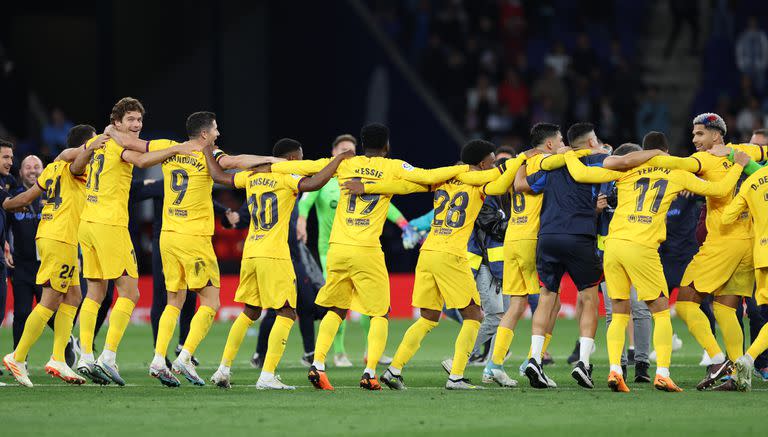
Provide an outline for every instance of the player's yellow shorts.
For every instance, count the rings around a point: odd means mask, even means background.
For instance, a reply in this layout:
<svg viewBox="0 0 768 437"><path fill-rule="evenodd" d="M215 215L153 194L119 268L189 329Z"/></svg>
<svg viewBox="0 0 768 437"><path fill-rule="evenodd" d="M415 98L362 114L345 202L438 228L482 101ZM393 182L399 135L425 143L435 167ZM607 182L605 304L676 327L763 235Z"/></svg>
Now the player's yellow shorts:
<svg viewBox="0 0 768 437"><path fill-rule="evenodd" d="M278 309L285 307L286 301L291 308L296 308L297 292L295 274L291 260L260 257L243 258L241 262L240 277L240 282L233 301L256 307Z"/></svg>
<svg viewBox="0 0 768 437"><path fill-rule="evenodd" d="M540 287L538 273L536 267L536 256L537 240L532 240L505 241L503 248L504 259L503 270L503 295L522 296L539 293Z"/></svg>
<svg viewBox="0 0 768 437"><path fill-rule="evenodd" d="M335 307L343 309L350 309L368 316L384 316L389 312L390 304L390 295L389 278L382 250L378 247L353 246L336 243L331 243L328 253L327 262L327 275L326 284L319 290L315 303L324 307Z"/></svg>
<svg viewBox="0 0 768 437"><path fill-rule="evenodd" d="M173 292L184 290L199 290L209 285L220 287L220 275L218 263L212 244L211 236L187 235L169 231L162 231L160 237L160 245L161 257L165 279L166 289Z"/></svg>
<svg viewBox="0 0 768 437"><path fill-rule="evenodd" d="M752 296L755 279L753 264L753 243L751 239L732 239L712 238L708 237L688 266L681 281L681 285L693 285L696 290L703 293L712 293L716 296L723 295L732 295L748 297Z"/></svg>
<svg viewBox="0 0 768 437"><path fill-rule="evenodd" d="M454 308L463 309L473 302L480 306L480 298L468 259L464 256L460 256L449 253L427 250L422 250L419 255L415 273L415 280L412 301L413 307L441 311L444 305L448 308Z"/></svg>
<svg viewBox="0 0 768 437"><path fill-rule="evenodd" d="M755 274L756 284L755 299L758 305L764 305L768 304L768 267L764 267L755 269L754 274Z"/></svg>
<svg viewBox="0 0 768 437"><path fill-rule="evenodd" d="M55 240L46 238L37 238L36 243L40 258L40 266L37 273L36 280L36 284L46 287L49 287L61 293L66 293L70 286L80 286L79 275L80 269L78 255L78 246Z"/></svg>
<svg viewBox="0 0 768 437"><path fill-rule="evenodd" d="M82 220L79 227L78 237L83 259L83 276L88 279L115 279L125 275L134 278L138 277L137 263L133 246L127 227L110 225Z"/></svg>
<svg viewBox="0 0 768 437"><path fill-rule="evenodd" d="M639 301L654 301L662 295L668 296L668 289L658 251L659 250L627 240L609 238L605 242L605 248L603 266L604 274L609 297L613 299L630 300L630 287L634 284Z"/></svg>

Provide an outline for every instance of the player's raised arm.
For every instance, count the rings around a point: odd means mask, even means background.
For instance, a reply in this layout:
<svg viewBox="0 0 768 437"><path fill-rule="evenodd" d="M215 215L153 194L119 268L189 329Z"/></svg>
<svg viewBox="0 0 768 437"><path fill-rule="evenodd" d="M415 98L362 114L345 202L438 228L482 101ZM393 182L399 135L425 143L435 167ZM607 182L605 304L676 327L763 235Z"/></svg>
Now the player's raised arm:
<svg viewBox="0 0 768 437"><path fill-rule="evenodd" d="M528 156L522 153L516 156L516 158L505 161L506 169L502 175L493 181L484 186L484 193L488 195L501 195L506 193L514 183L518 171L525 162Z"/></svg>
<svg viewBox="0 0 768 437"><path fill-rule="evenodd" d="M503 173L503 169L500 167L495 167L486 170L478 171L471 171L459 174L454 178L457 180L467 185L476 186L483 186L500 178Z"/></svg>
<svg viewBox="0 0 768 437"><path fill-rule="evenodd" d="M317 160L295 160L278 162L271 164L271 172L287 174L310 175L320 172L330 161L329 157Z"/></svg>
<svg viewBox="0 0 768 437"><path fill-rule="evenodd" d="M298 185L299 190L304 192L309 191L316 191L320 189L333 177L341 162L345 159L355 156L354 151L346 151L336 156L324 167L318 172L311 177L302 179Z"/></svg>
<svg viewBox="0 0 768 437"><path fill-rule="evenodd" d="M628 170L648 162L650 165L650 160L655 159L666 154L661 150L641 150L639 151L631 152L625 155L618 156L614 155L605 158L602 164L603 168L611 170ZM665 167L667 166L659 165Z"/></svg>
<svg viewBox="0 0 768 437"><path fill-rule="evenodd" d="M349 191L352 194L360 195L365 194L385 194L402 195L420 192L426 192L430 191L430 187L403 180L393 180L364 183L357 179L352 179L342 184L342 189Z"/></svg>
<svg viewBox="0 0 768 437"><path fill-rule="evenodd" d="M564 155L567 168L569 172L576 182L585 183L604 183L614 181L620 178L624 173L597 167L589 167L583 164L574 152L570 151Z"/></svg>
<svg viewBox="0 0 768 437"><path fill-rule="evenodd" d="M58 161L73 162L77 157L84 149L84 147L72 147L62 150L60 153L53 161Z"/></svg>
<svg viewBox="0 0 768 437"><path fill-rule="evenodd" d="M716 182L709 182L698 178L691 173L686 172L674 174L670 174L671 178L679 177L682 179L679 183L686 189L694 193L707 196L722 197L732 192L743 170L744 166L750 162L750 158L746 153L738 151L735 155L734 160L734 164L722 179Z"/></svg>
<svg viewBox="0 0 768 437"><path fill-rule="evenodd" d="M142 153L148 151L149 141L141 139L139 137L131 135L127 133L118 131L114 125L110 124L105 128L104 133L110 137L119 145L125 149Z"/></svg>
<svg viewBox="0 0 768 437"><path fill-rule="evenodd" d="M222 167L213 156L213 152L211 147L204 147L202 151L205 157L208 170L209 170L209 174L215 183L230 186L234 186L234 174L225 172Z"/></svg>
<svg viewBox="0 0 768 437"><path fill-rule="evenodd" d="M105 143L109 140L109 136L102 134L90 140L86 145L85 149L78 154L70 166L70 172L77 177L83 174L88 163L91 159L95 150L104 146Z"/></svg>
<svg viewBox="0 0 768 437"><path fill-rule="evenodd" d="M754 161L754 158L751 158L748 163L744 167L743 171L747 176L751 175L764 167L758 163ZM735 150L731 148L731 150L727 157L730 162L735 162Z"/></svg>
<svg viewBox="0 0 768 437"><path fill-rule="evenodd" d="M6 197L2 202L2 208L7 211L10 211L30 205L37 198L44 193L44 188L39 185L39 183L36 183L25 191L13 197ZM4 196L9 195L2 189L0 196Z"/></svg>

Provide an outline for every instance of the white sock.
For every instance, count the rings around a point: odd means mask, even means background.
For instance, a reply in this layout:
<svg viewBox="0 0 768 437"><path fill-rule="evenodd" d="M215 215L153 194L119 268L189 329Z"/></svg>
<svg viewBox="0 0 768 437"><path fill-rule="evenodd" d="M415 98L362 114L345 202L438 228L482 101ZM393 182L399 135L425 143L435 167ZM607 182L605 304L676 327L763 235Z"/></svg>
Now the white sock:
<svg viewBox="0 0 768 437"><path fill-rule="evenodd" d="M223 364L220 364L220 365L218 369L221 373L225 374L229 374L230 372L230 367Z"/></svg>
<svg viewBox="0 0 768 437"><path fill-rule="evenodd" d="M184 363L188 363L191 359L191 354L186 349L182 349L178 357L179 360Z"/></svg>
<svg viewBox="0 0 768 437"><path fill-rule="evenodd" d="M325 371L325 364L318 361L314 361L313 364L313 365L317 370L321 371Z"/></svg>
<svg viewBox="0 0 768 437"><path fill-rule="evenodd" d="M592 348L594 347L594 339L587 337L579 337L580 347L580 352L579 356L582 363L588 368L590 363L590 356L592 352Z"/></svg>
<svg viewBox="0 0 768 437"><path fill-rule="evenodd" d="M462 379L463 379L463 375L459 375L451 374L449 375L449 379L454 381L458 381Z"/></svg>
<svg viewBox="0 0 768 437"><path fill-rule="evenodd" d="M610 371L618 373L619 375L623 375L623 371L620 365L615 365L611 364L610 367Z"/></svg>
<svg viewBox="0 0 768 437"><path fill-rule="evenodd" d="M274 378L274 374L270 372L268 372L262 371L259 377L259 380L264 379Z"/></svg>
<svg viewBox="0 0 768 437"><path fill-rule="evenodd" d="M100 357L102 361L104 361L110 364L114 364L116 357L116 353L107 349L104 349Z"/></svg>
<svg viewBox="0 0 768 437"><path fill-rule="evenodd" d="M656 374L662 377L669 378L670 374L669 368L663 367L657 367Z"/></svg>
<svg viewBox="0 0 768 437"><path fill-rule="evenodd" d="M531 335L531 357L540 365L542 361L542 351L545 339L545 336L539 335Z"/></svg>
<svg viewBox="0 0 768 437"><path fill-rule="evenodd" d="M724 362L725 361L725 357L723 353L721 352L710 358L713 364L719 364Z"/></svg>
<svg viewBox="0 0 768 437"><path fill-rule="evenodd" d="M164 357L158 353L155 353L153 358L152 365L158 367L165 367L166 363L165 362L165 357Z"/></svg>
<svg viewBox="0 0 768 437"><path fill-rule="evenodd" d="M745 352L744 356L753 367L754 365L754 359L750 354L746 353Z"/></svg>
<svg viewBox="0 0 768 437"><path fill-rule="evenodd" d="M87 354L83 353L81 356L84 361L92 362L96 360L95 359L93 353Z"/></svg>
<svg viewBox="0 0 768 437"><path fill-rule="evenodd" d="M375 375L375 369L367 368L367 366L364 370L364 373L369 373L367 374L371 377L374 377Z"/></svg>
<svg viewBox="0 0 768 437"><path fill-rule="evenodd" d="M388 369L390 372L391 373L396 376L400 376L401 374L401 369L398 369L392 366L389 366Z"/></svg>

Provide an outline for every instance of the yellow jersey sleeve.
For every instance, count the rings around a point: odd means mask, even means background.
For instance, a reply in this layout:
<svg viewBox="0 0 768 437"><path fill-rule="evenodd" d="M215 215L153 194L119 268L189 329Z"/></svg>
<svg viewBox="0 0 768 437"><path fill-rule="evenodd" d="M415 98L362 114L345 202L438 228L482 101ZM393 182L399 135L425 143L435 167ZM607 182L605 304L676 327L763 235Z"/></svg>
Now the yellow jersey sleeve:
<svg viewBox="0 0 768 437"><path fill-rule="evenodd" d="M571 152L567 152L564 158L569 172L576 182L583 183L604 183L614 181L621 178L625 173L606 169L599 167L588 167L581 162L575 153Z"/></svg>
<svg viewBox="0 0 768 437"><path fill-rule="evenodd" d="M456 176L456 180L468 185L477 186L482 186L498 179L502 173L502 169L498 167L495 167L490 169L481 171L467 171Z"/></svg>
<svg viewBox="0 0 768 437"><path fill-rule="evenodd" d="M565 158L565 154L550 154L543 157L540 164L542 170L549 171L564 167L566 164ZM590 155L592 151L589 149L582 149L571 152L567 152L575 154L579 158L584 157Z"/></svg>
<svg viewBox="0 0 768 437"><path fill-rule="evenodd" d="M499 177L485 185L483 190L486 195L501 195L506 193L514 183L515 178L518 171L527 158L525 154L519 154L516 158L505 161L506 168L503 174Z"/></svg>
<svg viewBox="0 0 768 437"><path fill-rule="evenodd" d="M728 146L748 154L752 160L758 162L762 162L768 159L768 154L765 153L768 151L768 146L764 146L749 144L730 144L729 142Z"/></svg>
<svg viewBox="0 0 768 437"><path fill-rule="evenodd" d="M283 175L283 183L285 187L297 195L299 192L299 185L300 181L304 178L304 176L292 174L287 175Z"/></svg>
<svg viewBox="0 0 768 437"><path fill-rule="evenodd" d="M241 172L237 172L234 176L233 185L237 188L246 188L247 184L247 181L251 172L249 171L239 171Z"/></svg>
<svg viewBox="0 0 768 437"><path fill-rule="evenodd" d="M398 160L392 160L395 165L391 167L395 170L395 176L408 181L424 185L434 185L443 182L469 170L469 165L459 165L443 167L432 169L425 169L414 167L404 161Z"/></svg>
<svg viewBox="0 0 768 437"><path fill-rule="evenodd" d="M364 189L366 194L382 194L403 195L420 192L426 192L430 191L428 186L417 184L403 180L381 180L383 181L369 182L364 183Z"/></svg>
<svg viewBox="0 0 768 437"><path fill-rule="evenodd" d="M161 139L159 140L153 140L147 141L147 145L146 152L151 152L156 151L163 150L178 144L177 142L171 140Z"/></svg>
<svg viewBox="0 0 768 437"><path fill-rule="evenodd" d="M669 174L669 179L682 186L687 190L700 195L720 197L725 196L732 192L744 168L735 163L728 171L724 178L715 182L710 182L703 180L688 172L680 171L674 171Z"/></svg>
<svg viewBox="0 0 768 437"><path fill-rule="evenodd" d="M723 224L732 224L738 219L742 212L748 208L748 205L746 197L746 192L750 189L745 183L740 189L738 194L734 198L725 208L722 215L722 220Z"/></svg>
<svg viewBox="0 0 768 437"><path fill-rule="evenodd" d="M271 164L271 171L275 173L306 175L312 175L317 173L330 163L331 159L329 158L324 158L317 160L303 160L283 161Z"/></svg>
<svg viewBox="0 0 768 437"><path fill-rule="evenodd" d="M645 163L648 165L661 167L665 168L682 170L697 174L702 171L702 162L695 154L689 157L679 157L660 155L652 158Z"/></svg>

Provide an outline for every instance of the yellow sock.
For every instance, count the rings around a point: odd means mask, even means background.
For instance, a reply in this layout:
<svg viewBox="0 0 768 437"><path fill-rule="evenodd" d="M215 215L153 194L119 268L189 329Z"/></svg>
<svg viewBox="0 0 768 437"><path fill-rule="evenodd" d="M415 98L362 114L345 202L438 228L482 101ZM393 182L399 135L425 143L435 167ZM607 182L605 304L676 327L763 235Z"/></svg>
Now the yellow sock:
<svg viewBox="0 0 768 437"><path fill-rule="evenodd" d="M111 313L109 320L109 326L106 337L105 345L105 349L116 353L124 333L129 323L132 312L135 306L134 302L127 298L119 297L116 301Z"/></svg>
<svg viewBox="0 0 768 437"><path fill-rule="evenodd" d="M434 322L421 317L409 327L395 353L391 366L401 370L419 349L424 338L432 329L438 325L438 322Z"/></svg>
<svg viewBox="0 0 768 437"><path fill-rule="evenodd" d="M613 366L621 366L621 358L624 346L626 329L630 319L630 314L614 313L613 312L611 321L607 330L606 339L608 351L609 364Z"/></svg>
<svg viewBox="0 0 768 437"><path fill-rule="evenodd" d="M207 334L215 318L216 312L213 308L207 306L201 305L193 317L190 323L190 330L184 345L184 349L189 352L190 355L193 355L199 345Z"/></svg>
<svg viewBox="0 0 768 437"><path fill-rule="evenodd" d="M368 347L366 368L375 369L384 352L386 346L388 335L388 318L377 316L379 317L371 317L368 338Z"/></svg>
<svg viewBox="0 0 768 437"><path fill-rule="evenodd" d="M54 324L54 336L52 356L55 361L65 362L65 350L71 335L75 318L77 313L77 307L62 303L58 307L55 317Z"/></svg>
<svg viewBox="0 0 768 437"><path fill-rule="evenodd" d="M709 322L706 316L701 310L699 304L686 301L682 302L678 301L676 304L676 309L677 313L686 324L690 332L701 346L711 358L722 352L711 330Z"/></svg>
<svg viewBox="0 0 768 437"><path fill-rule="evenodd" d="M234 322L229 332L223 354L221 364L227 367L231 367L232 363L236 356L249 328L254 323L245 313L241 313Z"/></svg>
<svg viewBox="0 0 768 437"><path fill-rule="evenodd" d="M510 329L505 327L499 326L497 330L494 346L492 357L492 361L494 365L503 365L504 360L514 337L514 332ZM529 354L530 356L530 349Z"/></svg>
<svg viewBox="0 0 768 437"><path fill-rule="evenodd" d="M53 316L53 311L43 306L38 304L34 308L26 320L22 336L14 352L14 359L19 362L25 362L29 351L39 338L43 331L48 321Z"/></svg>
<svg viewBox="0 0 768 437"><path fill-rule="evenodd" d="M747 353L754 359L756 358L768 348L768 322L761 329L757 337L750 347L748 348Z"/></svg>
<svg viewBox="0 0 768 437"><path fill-rule="evenodd" d="M342 320L340 316L334 312L329 310L320 322L317 335L314 360L320 363L325 363L326 357L338 329L342 322Z"/></svg>
<svg viewBox="0 0 768 437"><path fill-rule="evenodd" d="M547 350L552 338L552 334L545 334L545 340L542 349L542 355L544 355L547 351Z"/></svg>
<svg viewBox="0 0 768 437"><path fill-rule="evenodd" d="M743 332L736 316L736 310L718 302L714 302L713 307L713 312L719 327L723 334L723 338L728 357L732 361L734 361L743 355L743 347L744 339Z"/></svg>
<svg viewBox="0 0 768 437"><path fill-rule="evenodd" d="M157 336L155 347L155 353L165 357L167 353L168 346L174 333L180 313L180 308L170 305L166 305L162 314L159 320Z"/></svg>
<svg viewBox="0 0 768 437"><path fill-rule="evenodd" d="M669 309L651 314L654 320L653 344L657 354L657 368L669 368L671 363L673 331Z"/></svg>
<svg viewBox="0 0 768 437"><path fill-rule="evenodd" d="M454 376L459 376L463 377L465 368L475 343L481 323L479 321L464 319L462 326L455 343L455 349L452 367L450 373Z"/></svg>
<svg viewBox="0 0 768 437"><path fill-rule="evenodd" d="M268 339L268 346L263 366L263 371L274 374L277 366L284 352L289 334L294 322L292 319L281 316L277 316Z"/></svg>
<svg viewBox="0 0 768 437"><path fill-rule="evenodd" d="M101 304L87 297L83 301L81 307L79 320L80 328L80 335L79 339L82 352L85 354L93 354L93 342L98 314Z"/></svg>

